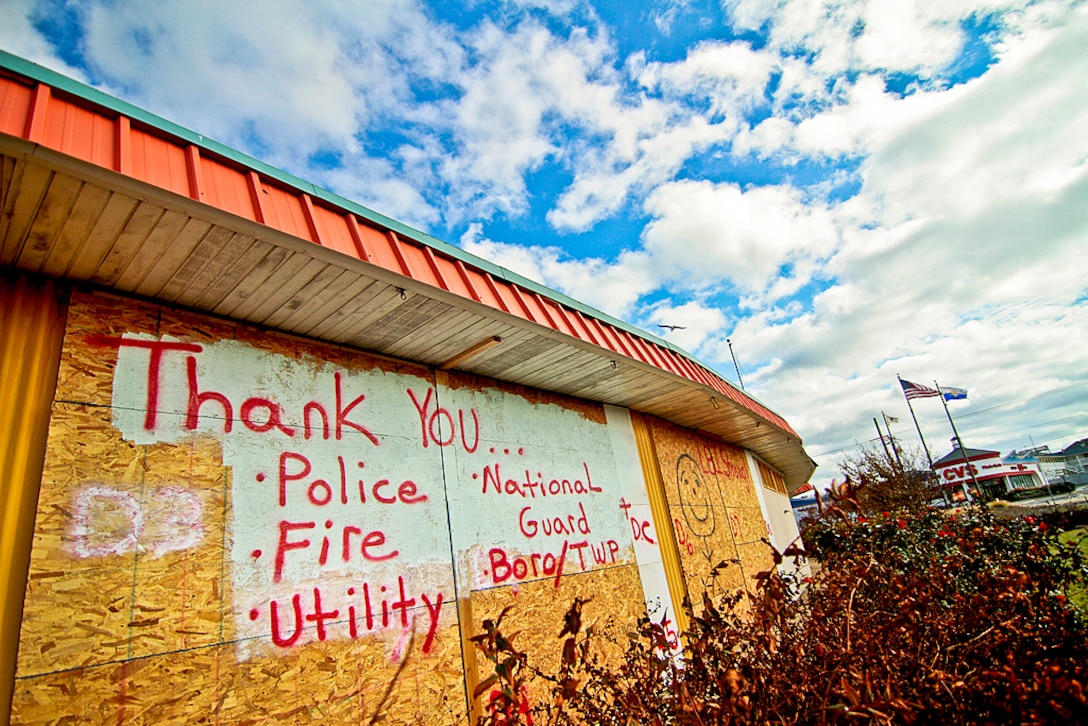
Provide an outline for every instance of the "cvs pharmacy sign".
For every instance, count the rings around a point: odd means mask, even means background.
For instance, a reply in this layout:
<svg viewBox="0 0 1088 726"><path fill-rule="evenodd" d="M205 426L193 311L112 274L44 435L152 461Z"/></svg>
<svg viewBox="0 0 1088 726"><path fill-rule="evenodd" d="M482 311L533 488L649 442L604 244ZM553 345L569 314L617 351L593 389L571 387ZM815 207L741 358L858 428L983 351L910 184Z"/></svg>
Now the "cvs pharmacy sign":
<svg viewBox="0 0 1088 726"><path fill-rule="evenodd" d="M941 476L946 483L958 483L970 479L972 475L977 476L979 472L978 468L973 465L967 464L960 464L962 465L948 467L942 470Z"/></svg>

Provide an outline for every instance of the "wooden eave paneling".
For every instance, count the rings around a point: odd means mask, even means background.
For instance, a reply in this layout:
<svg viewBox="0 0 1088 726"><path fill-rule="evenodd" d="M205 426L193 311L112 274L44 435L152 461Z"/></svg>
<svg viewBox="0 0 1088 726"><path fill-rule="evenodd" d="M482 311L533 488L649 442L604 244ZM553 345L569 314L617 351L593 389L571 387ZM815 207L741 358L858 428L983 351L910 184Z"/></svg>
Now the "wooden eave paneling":
<svg viewBox="0 0 1088 726"><path fill-rule="evenodd" d="M0 52L0 265L97 286L305 336L436 366L494 335L502 342L458 366L467 372L643 411L749 448L784 474L791 489L806 482L814 467L798 437L785 420L672 345L512 273L75 82Z"/></svg>

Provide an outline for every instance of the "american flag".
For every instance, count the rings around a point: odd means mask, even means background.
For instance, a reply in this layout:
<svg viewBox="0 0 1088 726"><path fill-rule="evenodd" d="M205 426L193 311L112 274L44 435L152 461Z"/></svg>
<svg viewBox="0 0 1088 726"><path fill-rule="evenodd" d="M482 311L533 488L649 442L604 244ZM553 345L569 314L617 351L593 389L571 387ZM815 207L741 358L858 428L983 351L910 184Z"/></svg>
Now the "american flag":
<svg viewBox="0 0 1088 726"><path fill-rule="evenodd" d="M939 390L905 380L900 379L905 398L909 401L917 398L934 397L938 397L942 394Z"/></svg>

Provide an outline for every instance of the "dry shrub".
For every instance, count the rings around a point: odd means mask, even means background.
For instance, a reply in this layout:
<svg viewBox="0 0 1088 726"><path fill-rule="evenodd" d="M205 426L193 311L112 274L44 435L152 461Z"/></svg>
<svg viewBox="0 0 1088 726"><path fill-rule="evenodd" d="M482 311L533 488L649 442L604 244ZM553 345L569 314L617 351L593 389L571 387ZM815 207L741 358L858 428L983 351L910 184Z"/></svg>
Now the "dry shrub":
<svg viewBox="0 0 1088 726"><path fill-rule="evenodd" d="M833 508L804 533L811 552L793 548L775 556L778 564L806 556L817 561L816 574L805 579L775 571L761 574L754 592L740 593L693 608L682 658L668 658L663 627L646 621L630 638L626 658L619 666L600 663L580 622L581 601L572 604L556 645L564 650L560 672L531 674L513 644L501 636L501 619L476 641L497 666L495 679L480 689L490 697L482 724L811 724L846 722L951 724L1074 723L1088 715L1088 637L1084 620L1064 596L1071 584L1085 582L1085 561L1076 543L1058 544L1056 527L1030 516L1001 522L982 508L948 512L856 514L857 491L847 487L837 492ZM548 683L551 693L539 693L540 682ZM534 674L533 692L526 686Z"/></svg>

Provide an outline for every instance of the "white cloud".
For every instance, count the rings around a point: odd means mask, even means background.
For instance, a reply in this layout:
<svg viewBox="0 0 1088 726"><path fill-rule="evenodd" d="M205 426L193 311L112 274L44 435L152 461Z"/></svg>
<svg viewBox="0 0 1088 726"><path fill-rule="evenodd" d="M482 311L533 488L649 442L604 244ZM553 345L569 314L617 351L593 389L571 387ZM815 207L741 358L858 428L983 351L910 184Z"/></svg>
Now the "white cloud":
<svg viewBox="0 0 1088 726"><path fill-rule="evenodd" d="M919 91L904 97L886 91L883 75L872 73L859 75L854 82L839 84L836 91L830 93L808 66L791 62L784 67L791 69L777 90L776 113L749 130L741 130L734 142L733 153L739 157L753 152L762 158L776 157L794 161L806 158L833 158L866 156L898 137L907 128L936 115L967 90L961 87L938 91ZM792 105L806 99L811 103Z"/></svg>
<svg viewBox="0 0 1088 726"><path fill-rule="evenodd" d="M960 10L941 3L927 2L921 0L911 0L903 2L870 2L865 6L860 18L865 28L856 42L856 51L862 67L915 71L927 76L949 65L960 51L964 40L964 35L958 25L959 14L950 14L949 10Z"/></svg>
<svg viewBox="0 0 1088 726"><path fill-rule="evenodd" d="M948 2L863 0L723 0L723 7L737 27L754 31L768 26L771 47L790 53L801 51L813 54L812 67L816 72L831 76L850 70L881 70L913 73L923 78L933 77L948 67L962 50L965 38L959 22L969 18L1019 9L1023 4L1015 0L952 0Z"/></svg>
<svg viewBox="0 0 1088 726"><path fill-rule="evenodd" d="M868 153L881 142L922 114L931 113L931 107L942 102L954 91L937 94L917 93L903 99L885 92L882 78L870 75L861 77L844 92L843 102L826 112L802 120L797 124L794 136L795 149L806 156L843 156Z"/></svg>
<svg viewBox="0 0 1088 726"><path fill-rule="evenodd" d="M633 161L618 152L616 147L607 147L603 153L586 155L577 167L575 179L562 195L547 216L548 221L559 230L583 230L616 212L634 190L642 190L671 179L693 153L727 137L731 124L709 124L698 116L671 126L663 123L651 133L647 128L637 143Z"/></svg>
<svg viewBox="0 0 1088 726"><path fill-rule="evenodd" d="M858 20L861 2L834 3L814 0L725 0L723 7L738 28L755 31L768 27L772 47L786 51L808 50L815 54L812 64L823 73L837 73L850 66L853 60L853 33Z"/></svg>
<svg viewBox="0 0 1088 726"><path fill-rule="evenodd" d="M738 42L726 43L706 42L691 50L684 60L672 63L649 63L639 69L638 80L644 87L679 96L696 96L708 103L712 114L730 114L745 110L761 101L766 87L777 64L777 57L769 53L754 50L746 43Z"/></svg>
<svg viewBox="0 0 1088 726"><path fill-rule="evenodd" d="M995 210L1016 199L1053 199L1082 178L1088 168L1088 137L1082 132L1088 122L1088 106L1080 89L1088 72L1088 58L1082 50L1088 42L1088 13L1081 11L1065 27L1038 29L1006 47L1001 62L985 76L960 89L947 93L955 102L913 125L875 152L866 172L869 188L904 218L909 212L897 200L908 201L912 209L932 210L948 216L971 217Z"/></svg>
<svg viewBox="0 0 1088 726"><path fill-rule="evenodd" d="M711 335L725 328L730 324L730 320L722 310L697 300L693 300L680 304L666 302L655 305L650 310L649 319L653 324L648 329L657 335L675 344L686 351L697 352ZM681 326L675 330L661 326Z"/></svg>
<svg viewBox="0 0 1088 726"><path fill-rule="evenodd" d="M78 80L85 80L85 75L81 69L72 67L59 58L47 38L42 35L34 25L32 19L41 9L35 0L4 0L3 21L0 25L0 48L8 52Z"/></svg>
<svg viewBox="0 0 1088 726"><path fill-rule="evenodd" d="M506 0L510 5L521 8L537 8L545 10L558 17L562 17L570 13L577 7L579 0Z"/></svg>
<svg viewBox="0 0 1088 726"><path fill-rule="evenodd" d="M714 184L702 182L675 182L661 186L646 200L646 210L654 217L644 232L644 245L662 275L673 281L682 280L696 288L728 279L745 292L775 292L777 296L788 295L796 285L804 282L813 262L831 255L838 239L837 222L832 209L817 202L806 202L798 190L783 186L742 189L734 184ZM785 266L796 266L795 274L782 277L779 271Z"/></svg>
<svg viewBox="0 0 1088 726"><path fill-rule="evenodd" d="M91 5L87 11L85 44L89 61L100 72L139 97L155 110L232 142L239 141L239 121L248 121L251 135L294 144L304 153L325 143L350 147L359 109L350 85L336 67L344 60L337 53L339 45L332 28L316 20L309 4L287 0L276 0L256 6L217 3L210 0L167 0L149 5Z"/></svg>
<svg viewBox="0 0 1088 726"><path fill-rule="evenodd" d="M650 14L656 28L664 35L669 35L678 16L690 10L691 0L666 0L665 2L654 4L656 5Z"/></svg>
<svg viewBox="0 0 1088 726"><path fill-rule="evenodd" d="M457 79L463 91L456 99L443 104L453 122L451 130L458 146L458 154L447 159L441 170L461 204L469 205L466 216L487 216L491 207L516 215L526 210L525 174L539 167L547 157L559 151L552 137L562 118L595 126L596 116L614 103L615 90L606 81L593 78L609 49L606 42L577 31L563 41L533 22L525 22L509 34L497 26L487 23L472 39L473 64Z"/></svg>

